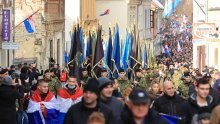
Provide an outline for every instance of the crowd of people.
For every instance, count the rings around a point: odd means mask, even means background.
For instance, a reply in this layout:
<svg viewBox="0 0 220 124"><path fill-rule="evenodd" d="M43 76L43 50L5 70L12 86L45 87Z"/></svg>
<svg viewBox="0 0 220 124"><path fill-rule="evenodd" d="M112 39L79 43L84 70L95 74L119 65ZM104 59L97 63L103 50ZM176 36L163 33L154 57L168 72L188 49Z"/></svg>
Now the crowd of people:
<svg viewBox="0 0 220 124"><path fill-rule="evenodd" d="M113 78L109 76L106 69L102 68L100 72L100 77L95 78L90 76L90 71L86 68L81 68L80 83L75 75L70 75L64 70L61 71L59 65L54 64L52 68L48 69L43 72L38 70L35 63L27 64L20 64L16 66L13 65L9 68L1 68L0 71L0 123L17 124L90 124L170 124L173 118L177 119L171 123L194 124L220 124L220 117L218 113L220 110L220 71L211 67L206 66L201 70L192 68L191 62L172 62L170 58L165 58L155 67L144 69L137 68L131 78L128 78L126 71L122 69L118 69L118 78Z"/></svg>

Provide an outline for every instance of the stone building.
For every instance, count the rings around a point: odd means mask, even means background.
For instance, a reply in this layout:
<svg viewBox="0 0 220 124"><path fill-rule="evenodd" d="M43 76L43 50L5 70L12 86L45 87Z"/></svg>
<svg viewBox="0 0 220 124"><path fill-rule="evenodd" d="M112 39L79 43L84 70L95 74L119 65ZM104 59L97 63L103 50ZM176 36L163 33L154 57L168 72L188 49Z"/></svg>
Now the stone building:
<svg viewBox="0 0 220 124"><path fill-rule="evenodd" d="M14 62L15 64L27 62L27 63L36 62L39 68L44 69L49 68L49 62L50 58L54 59L57 64L63 65L64 45L64 0L24 0L15 0L15 25L18 25L15 29L15 41L20 44L19 50L15 50L15 57ZM35 26L36 31L33 33L28 33L25 28L23 23L20 24L23 20L29 17L31 15L31 17Z"/></svg>

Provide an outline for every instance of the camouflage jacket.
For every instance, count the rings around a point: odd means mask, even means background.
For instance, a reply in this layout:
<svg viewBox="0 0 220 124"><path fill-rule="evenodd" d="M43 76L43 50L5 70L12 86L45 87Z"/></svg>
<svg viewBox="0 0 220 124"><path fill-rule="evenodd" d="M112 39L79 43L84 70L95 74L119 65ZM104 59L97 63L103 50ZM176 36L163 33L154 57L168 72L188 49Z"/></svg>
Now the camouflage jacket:
<svg viewBox="0 0 220 124"><path fill-rule="evenodd" d="M139 87L144 88L146 90L150 89L148 88L150 87L147 87L146 79L143 75L143 77L136 77L131 79L132 84L131 85L132 88ZM137 81L138 83L139 84L134 84L134 81Z"/></svg>
<svg viewBox="0 0 220 124"><path fill-rule="evenodd" d="M172 77L172 80L174 83L175 88L178 89L178 88L181 83L181 79L182 75L181 72L176 72L178 73L174 73Z"/></svg>
<svg viewBox="0 0 220 124"><path fill-rule="evenodd" d="M51 76L51 83L49 83L48 87L51 92L56 96L58 91L58 90L62 88L60 80L55 76Z"/></svg>
<svg viewBox="0 0 220 124"><path fill-rule="evenodd" d="M188 99L189 97L189 86L193 83L189 83L187 84L183 82L182 81L178 87L178 91L179 91L181 96L185 99Z"/></svg>
<svg viewBox="0 0 220 124"><path fill-rule="evenodd" d="M151 80L156 77L154 73L150 73L148 74L144 74L144 75L146 86L149 90L151 84Z"/></svg>
<svg viewBox="0 0 220 124"><path fill-rule="evenodd" d="M124 97L125 91L127 88L131 87L131 83L129 79L126 77L123 79L119 77L117 80L118 80L120 91L123 97Z"/></svg>

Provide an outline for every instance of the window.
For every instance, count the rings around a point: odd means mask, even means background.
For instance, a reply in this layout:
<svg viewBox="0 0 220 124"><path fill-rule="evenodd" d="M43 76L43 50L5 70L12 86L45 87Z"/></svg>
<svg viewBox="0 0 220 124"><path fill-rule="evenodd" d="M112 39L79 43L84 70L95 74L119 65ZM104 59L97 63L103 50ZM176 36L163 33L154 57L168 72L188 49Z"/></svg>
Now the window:
<svg viewBox="0 0 220 124"><path fill-rule="evenodd" d="M150 10L150 27L153 28L154 28L154 11Z"/></svg>
<svg viewBox="0 0 220 124"><path fill-rule="evenodd" d="M129 20L130 26L134 24L136 20L136 13L137 9L136 11L136 6L130 5L129 8ZM136 21L136 23L137 23L137 22Z"/></svg>

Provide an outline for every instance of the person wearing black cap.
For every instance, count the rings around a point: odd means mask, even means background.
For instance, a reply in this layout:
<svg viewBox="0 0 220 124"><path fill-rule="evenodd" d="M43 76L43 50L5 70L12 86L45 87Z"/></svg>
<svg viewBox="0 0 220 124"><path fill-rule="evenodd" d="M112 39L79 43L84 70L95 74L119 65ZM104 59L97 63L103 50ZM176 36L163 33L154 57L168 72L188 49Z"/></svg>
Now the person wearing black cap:
<svg viewBox="0 0 220 124"><path fill-rule="evenodd" d="M98 77L99 85L100 97L100 101L110 108L112 110L114 118L114 124L119 124L121 120L121 113L123 109L123 105L121 101L119 101L116 97L112 96L113 91L113 87L112 82L114 82L109 79L105 77L100 77L99 79Z"/></svg>
<svg viewBox="0 0 220 124"><path fill-rule="evenodd" d="M87 68L82 68L82 72L81 83L83 86L86 84L91 77L89 76Z"/></svg>
<svg viewBox="0 0 220 124"><path fill-rule="evenodd" d="M146 91L140 88L134 88L130 94L129 96L129 100L127 101L126 102L126 106L122 113L121 119L122 117L122 123L120 124L170 124L160 116L157 112L150 108L150 101L151 101L149 96L148 95Z"/></svg>
<svg viewBox="0 0 220 124"><path fill-rule="evenodd" d="M135 78L131 79L132 83L132 88L139 87L141 87L145 89L146 91L147 89L147 87L145 78L141 71L141 69L137 69L136 68L134 77Z"/></svg>
<svg viewBox="0 0 220 124"><path fill-rule="evenodd" d="M108 73L106 69L107 68L102 68L101 71L101 77L108 77Z"/></svg>
<svg viewBox="0 0 220 124"><path fill-rule="evenodd" d="M193 85L192 78L189 71L185 71L187 72L184 72L184 74L182 78L182 81L178 87L178 90L183 98L187 99L189 97L189 93L192 91L189 92L189 88L192 83Z"/></svg>
<svg viewBox="0 0 220 124"><path fill-rule="evenodd" d="M8 72L10 76L11 74L12 76L13 72L15 72L15 66L13 65L12 66L11 64L10 69Z"/></svg>
<svg viewBox="0 0 220 124"><path fill-rule="evenodd" d="M59 64L54 64L53 67L52 71L54 72L54 76L55 76L59 79L61 74L59 66Z"/></svg>
<svg viewBox="0 0 220 124"><path fill-rule="evenodd" d="M106 122L106 124L112 124L114 120L113 119L113 114L111 110L105 105L98 100L99 92L99 83L97 79L93 78L90 78L84 88L83 98L82 101L72 106L68 111L66 115L64 120L64 124L87 124L89 117L93 112L102 112L104 115Z"/></svg>
<svg viewBox="0 0 220 124"><path fill-rule="evenodd" d="M124 70L125 69L119 69L119 75L118 80L120 91L123 97L124 97L125 93L125 91L127 88L131 88L131 83L129 79L125 76L126 74Z"/></svg>
<svg viewBox="0 0 220 124"><path fill-rule="evenodd" d="M49 80L50 80L49 85L48 86L50 91L56 96L57 96L57 93L60 88L61 90L61 86L62 88L60 81L56 78L58 77L52 77L52 75L53 71L49 69L47 69L44 73L44 79Z"/></svg>
<svg viewBox="0 0 220 124"><path fill-rule="evenodd" d="M0 123L3 124L17 124L16 119L17 121L16 114L16 107L15 102L16 104L16 99L20 99L22 98L22 94L21 94L14 88L15 84L15 83L10 76L5 76L3 79L2 85L0 87Z"/></svg>

